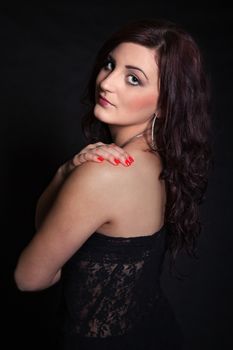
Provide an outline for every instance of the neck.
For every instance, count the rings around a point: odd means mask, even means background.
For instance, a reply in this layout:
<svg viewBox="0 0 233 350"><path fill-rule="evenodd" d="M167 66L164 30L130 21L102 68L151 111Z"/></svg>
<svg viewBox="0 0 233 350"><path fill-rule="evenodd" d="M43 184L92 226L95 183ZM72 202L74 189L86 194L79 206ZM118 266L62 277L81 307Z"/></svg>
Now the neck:
<svg viewBox="0 0 233 350"><path fill-rule="evenodd" d="M147 126L143 129L142 127L138 130L135 129L135 125L133 128L124 128L126 127L120 128L116 128L112 126L109 126L110 131L112 136L113 142L120 147L123 147L129 143L147 134L149 130Z"/></svg>
<svg viewBox="0 0 233 350"><path fill-rule="evenodd" d="M121 148L125 146L131 142L132 142L136 139L145 135L147 133L144 132L140 133L139 133L131 137L122 144L118 146L121 147Z"/></svg>

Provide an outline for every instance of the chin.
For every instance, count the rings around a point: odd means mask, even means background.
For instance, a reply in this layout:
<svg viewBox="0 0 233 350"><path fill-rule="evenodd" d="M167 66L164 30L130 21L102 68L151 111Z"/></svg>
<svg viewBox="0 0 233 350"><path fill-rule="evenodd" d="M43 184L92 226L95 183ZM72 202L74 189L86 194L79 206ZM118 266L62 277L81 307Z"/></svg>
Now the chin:
<svg viewBox="0 0 233 350"><path fill-rule="evenodd" d="M109 123L110 122L109 113L105 112L102 107L97 104L96 104L94 108L93 113L96 119L97 119L102 122L107 123Z"/></svg>

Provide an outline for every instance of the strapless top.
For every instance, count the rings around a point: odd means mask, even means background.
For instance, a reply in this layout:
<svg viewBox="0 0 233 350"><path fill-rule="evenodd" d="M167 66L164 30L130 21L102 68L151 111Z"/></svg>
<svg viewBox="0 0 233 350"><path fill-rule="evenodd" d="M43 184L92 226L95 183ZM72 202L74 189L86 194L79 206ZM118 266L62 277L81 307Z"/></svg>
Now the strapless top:
<svg viewBox="0 0 233 350"><path fill-rule="evenodd" d="M97 349L99 345L102 350L107 343L106 348L113 350L113 343L119 347L137 338L140 328L141 338L145 342L144 331L150 328L151 320L161 295L160 276L162 264L166 249L166 225L152 235L129 237L113 237L95 231L78 251L74 254L64 267L62 273L62 292L63 298L62 311L62 331L64 342L64 349L74 349L78 344L80 349L87 349L87 342L91 348Z"/></svg>

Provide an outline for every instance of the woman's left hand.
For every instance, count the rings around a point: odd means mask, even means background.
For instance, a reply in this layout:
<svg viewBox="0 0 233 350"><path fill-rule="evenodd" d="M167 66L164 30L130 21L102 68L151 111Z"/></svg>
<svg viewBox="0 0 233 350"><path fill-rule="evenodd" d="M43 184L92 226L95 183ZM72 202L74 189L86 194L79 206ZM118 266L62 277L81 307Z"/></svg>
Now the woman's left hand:
<svg viewBox="0 0 233 350"><path fill-rule="evenodd" d="M73 158L61 166L60 170L65 178L75 167L76 167L88 161L101 162L105 160L116 166L116 165L121 164L125 166L129 166L134 160L124 149L120 147L113 143L109 144L105 144L101 142L98 142L94 144L90 144L83 148L80 152L73 156Z"/></svg>

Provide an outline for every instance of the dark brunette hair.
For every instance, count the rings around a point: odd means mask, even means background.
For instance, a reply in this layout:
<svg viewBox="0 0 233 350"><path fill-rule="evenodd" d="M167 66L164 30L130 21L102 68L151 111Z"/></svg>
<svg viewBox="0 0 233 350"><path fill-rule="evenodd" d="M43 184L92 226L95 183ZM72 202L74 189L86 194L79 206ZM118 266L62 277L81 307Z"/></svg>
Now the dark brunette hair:
<svg viewBox="0 0 233 350"><path fill-rule="evenodd" d="M168 228L168 248L171 258L170 262L174 263L177 253L184 248L189 255L196 257L196 241L201 229L199 206L203 201L207 186L210 166L212 159L211 127L209 85L200 50L194 39L183 29L177 25L165 20L147 20L131 21L115 33L104 43L97 56L87 89L84 100L89 102L90 108L82 120L82 128L88 143L100 141L110 144L112 141L108 126L94 117L93 108L95 104L95 82L99 71L110 52L118 45L123 42L133 42L155 50L155 57L159 70L160 89L157 109L159 113L154 131L157 147L153 152L158 151L163 162L163 169L159 178L166 181L167 201L165 215L165 222Z"/></svg>

